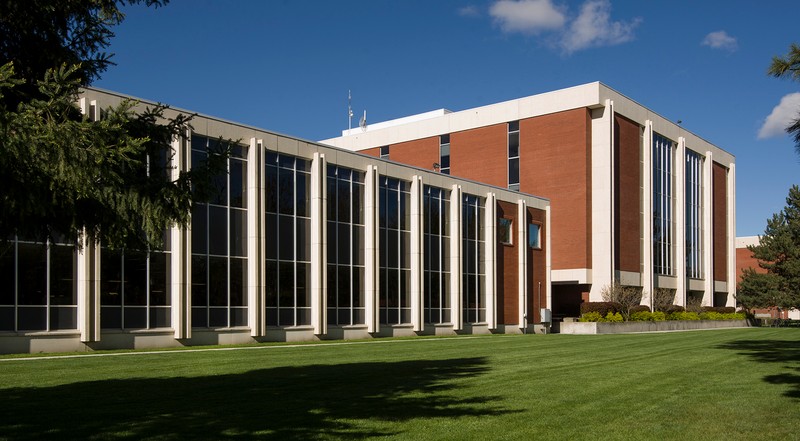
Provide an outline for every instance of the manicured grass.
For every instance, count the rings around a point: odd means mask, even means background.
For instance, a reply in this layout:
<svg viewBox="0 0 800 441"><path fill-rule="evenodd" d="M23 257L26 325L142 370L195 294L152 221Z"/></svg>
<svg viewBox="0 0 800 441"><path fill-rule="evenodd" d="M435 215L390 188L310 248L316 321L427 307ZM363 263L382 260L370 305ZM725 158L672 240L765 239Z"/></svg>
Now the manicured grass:
<svg viewBox="0 0 800 441"><path fill-rule="evenodd" d="M446 339L383 340L363 344L281 345L238 350L194 352L181 351L75 358L0 360L0 439L276 439L281 440L304 439L579 439L797 439L800 435L800 329L763 328L625 335L577 336L570 335L500 336Z"/></svg>

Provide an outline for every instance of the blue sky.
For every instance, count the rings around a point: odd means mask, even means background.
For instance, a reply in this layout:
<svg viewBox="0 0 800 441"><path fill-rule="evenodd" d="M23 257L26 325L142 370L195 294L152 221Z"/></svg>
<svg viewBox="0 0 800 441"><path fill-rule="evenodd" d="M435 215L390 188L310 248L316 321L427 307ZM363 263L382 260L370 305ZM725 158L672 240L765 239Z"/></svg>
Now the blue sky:
<svg viewBox="0 0 800 441"><path fill-rule="evenodd" d="M782 208L790 185L799 184L800 158L794 152L792 140L780 129L800 107L800 84L768 77L765 72L773 56L786 54L790 43L799 42L794 1L724 1L542 0L456 1L444 0L346 1L174 0L160 9L137 6L125 8L127 16L108 49L117 65L109 69L95 86L250 125L311 140L337 137L347 126L347 93L350 88L355 115L366 110L372 123L442 108L456 111L595 81L600 81L737 156L737 236L762 234L768 217Z"/></svg>

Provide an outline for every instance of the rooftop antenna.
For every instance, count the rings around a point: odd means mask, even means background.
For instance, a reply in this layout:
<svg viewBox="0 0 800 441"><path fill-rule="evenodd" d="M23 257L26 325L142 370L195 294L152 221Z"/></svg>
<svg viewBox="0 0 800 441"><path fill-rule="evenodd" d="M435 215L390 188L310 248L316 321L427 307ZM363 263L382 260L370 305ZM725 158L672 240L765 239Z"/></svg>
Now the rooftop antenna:
<svg viewBox="0 0 800 441"><path fill-rule="evenodd" d="M367 129L367 113L365 109L362 118L360 119L359 126L361 127L362 131L366 131Z"/></svg>
<svg viewBox="0 0 800 441"><path fill-rule="evenodd" d="M348 90L348 130L352 130L352 117L354 116L351 105L351 92L352 91Z"/></svg>

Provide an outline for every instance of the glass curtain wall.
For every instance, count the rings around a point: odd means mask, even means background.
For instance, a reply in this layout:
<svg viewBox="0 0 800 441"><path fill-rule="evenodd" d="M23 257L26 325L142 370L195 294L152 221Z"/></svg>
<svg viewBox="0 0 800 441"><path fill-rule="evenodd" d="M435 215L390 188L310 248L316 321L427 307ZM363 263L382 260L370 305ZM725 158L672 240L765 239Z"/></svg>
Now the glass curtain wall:
<svg viewBox="0 0 800 441"><path fill-rule="evenodd" d="M406 324L411 322L410 291L410 184L397 179L381 176L379 194L380 240L380 323L385 324Z"/></svg>
<svg viewBox="0 0 800 441"><path fill-rule="evenodd" d="M192 216L192 326L209 328L247 326L247 267L246 263L247 241L246 191L247 187L247 146L232 144L227 172L217 176L214 181L214 193L206 203L195 203ZM200 164L224 146L220 140L193 134L191 140L193 166Z"/></svg>
<svg viewBox="0 0 800 441"><path fill-rule="evenodd" d="M423 259L424 319L426 323L438 324L451 322L450 308L450 242L449 227L450 191L425 185L423 189L424 234L423 241L424 255Z"/></svg>
<svg viewBox="0 0 800 441"><path fill-rule="evenodd" d="M463 299L463 315L465 322L470 323L486 322L486 306L483 299L485 279L485 263L483 258L484 238L483 222L484 216L484 210L482 198L472 195L464 194L462 205L462 261L463 281L462 285Z"/></svg>
<svg viewBox="0 0 800 441"><path fill-rule="evenodd" d="M363 214L364 196L364 173L330 164L327 168L327 276L327 313L328 325L353 325L365 323L364 281L365 266L364 245L364 218Z"/></svg>
<svg viewBox="0 0 800 441"><path fill-rule="evenodd" d="M702 205L703 183L702 174L703 158L700 154L686 149L686 183L685 187L686 243L686 269L687 277L694 278L703 278L702 253L703 234L702 225Z"/></svg>
<svg viewBox="0 0 800 441"><path fill-rule="evenodd" d="M653 150L652 154L653 170L652 176L653 182L653 267L654 273L662 275L673 275L674 251L673 242L673 162L674 142L656 133L653 137Z"/></svg>
<svg viewBox="0 0 800 441"><path fill-rule="evenodd" d="M77 298L75 278L75 246L56 236L52 241L40 242L12 239L0 246L0 331L48 331L77 329Z"/></svg>
<svg viewBox="0 0 800 441"><path fill-rule="evenodd" d="M293 326L310 325L311 315L310 282L310 162L303 159L267 151L265 157L265 202L266 272L265 276L266 292L266 322L268 326Z"/></svg>

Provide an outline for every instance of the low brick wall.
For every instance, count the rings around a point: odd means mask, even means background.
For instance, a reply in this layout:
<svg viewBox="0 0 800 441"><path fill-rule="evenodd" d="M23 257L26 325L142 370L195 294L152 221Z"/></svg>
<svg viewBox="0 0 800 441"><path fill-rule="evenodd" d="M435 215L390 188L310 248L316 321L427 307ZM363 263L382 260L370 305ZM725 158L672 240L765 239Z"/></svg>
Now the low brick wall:
<svg viewBox="0 0 800 441"><path fill-rule="evenodd" d="M560 326L560 334L610 334L644 332L655 332L689 330L724 328L737 328L749 326L746 320L696 320L692 321L666 321L654 322L644 321L615 323L603 322L563 322Z"/></svg>

